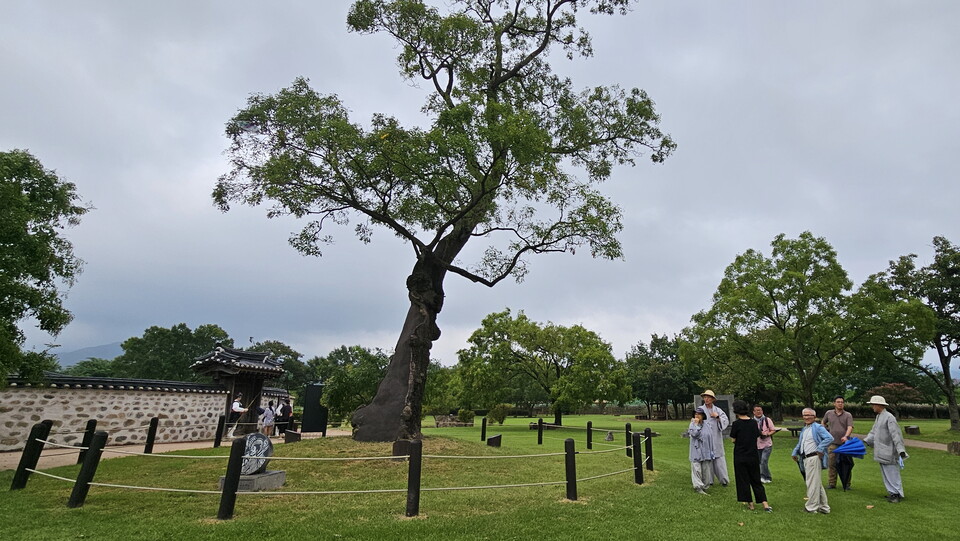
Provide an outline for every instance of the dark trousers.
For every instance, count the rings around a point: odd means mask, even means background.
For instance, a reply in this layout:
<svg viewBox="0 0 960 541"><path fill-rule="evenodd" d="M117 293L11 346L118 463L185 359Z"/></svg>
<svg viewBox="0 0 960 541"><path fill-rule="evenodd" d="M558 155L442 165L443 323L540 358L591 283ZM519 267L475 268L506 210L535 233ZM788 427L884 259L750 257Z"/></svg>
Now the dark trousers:
<svg viewBox="0 0 960 541"><path fill-rule="evenodd" d="M736 491L737 491L737 501L742 502L751 502L751 487L755 502L760 503L767 500L764 487L761 481L759 460L747 461L739 462L735 460L734 463Z"/></svg>

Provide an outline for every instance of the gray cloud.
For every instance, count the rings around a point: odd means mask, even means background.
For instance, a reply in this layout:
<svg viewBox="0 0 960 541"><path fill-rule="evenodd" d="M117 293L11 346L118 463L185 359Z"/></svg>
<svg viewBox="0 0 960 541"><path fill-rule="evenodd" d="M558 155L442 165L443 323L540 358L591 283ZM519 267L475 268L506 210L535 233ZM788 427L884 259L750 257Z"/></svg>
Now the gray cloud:
<svg viewBox="0 0 960 541"><path fill-rule="evenodd" d="M811 231L830 240L856 283L886 266L888 260L913 251L928 257L934 234L960 241L955 209L958 195L956 156L960 70L954 56L960 45L954 26L960 6L952 2L693 2L641 3L628 17L582 17L594 38L595 58L553 64L581 85L612 84L644 88L657 103L663 126L681 146L665 164L621 169L603 188L625 208L625 260L612 262L552 254L533 259L527 282L487 288L450 277L436 355L448 364L484 315L508 306L539 320L588 325L613 343L618 355L651 333L678 333L692 314L706 307L726 265L747 248L767 249L773 236ZM285 242L300 225L292 219L267 220L262 209L236 209L221 215L208 197L216 178L227 170L223 125L252 92L273 92L304 74L320 92L339 94L359 122L379 111L419 124L423 90L396 75L394 45L384 36L360 36L346 32L347 2L132 2L58 3L17 1L5 3L0 21L1 104L0 149L26 148L76 186L98 208L68 234L88 266L67 300L77 319L56 339L66 350L122 340L155 325L218 323L238 340L275 338L291 343L309 356L323 354L343 343L392 348L407 306L403 282L413 262L410 251L385 231L366 247L345 230L320 259L300 257ZM32 345L51 339L31 330Z"/></svg>

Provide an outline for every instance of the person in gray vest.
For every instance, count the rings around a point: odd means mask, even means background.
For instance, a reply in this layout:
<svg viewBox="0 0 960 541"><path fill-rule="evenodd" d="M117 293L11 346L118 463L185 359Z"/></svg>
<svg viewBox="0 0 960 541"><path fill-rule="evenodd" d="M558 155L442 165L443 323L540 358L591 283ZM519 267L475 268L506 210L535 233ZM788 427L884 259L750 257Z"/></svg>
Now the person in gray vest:
<svg viewBox="0 0 960 541"><path fill-rule="evenodd" d="M726 413L719 407L713 405L717 397L712 390L705 390L701 395L704 403L701 407L706 415L703 431L707 432L712 445L712 450L714 457L712 461L713 475L709 477L709 484L713 483L714 477L724 487L728 485L729 479L724 452L723 432L729 425L729 419Z"/></svg>
<svg viewBox="0 0 960 541"><path fill-rule="evenodd" d="M894 416L886 410L888 405L883 396L875 395L866 403L871 405L877 416L873 426L863 441L866 445L873 447L874 460L880 464L882 478L888 494L886 498L890 503L899 503L903 498L903 490L900 470L904 459L908 458L898 422Z"/></svg>

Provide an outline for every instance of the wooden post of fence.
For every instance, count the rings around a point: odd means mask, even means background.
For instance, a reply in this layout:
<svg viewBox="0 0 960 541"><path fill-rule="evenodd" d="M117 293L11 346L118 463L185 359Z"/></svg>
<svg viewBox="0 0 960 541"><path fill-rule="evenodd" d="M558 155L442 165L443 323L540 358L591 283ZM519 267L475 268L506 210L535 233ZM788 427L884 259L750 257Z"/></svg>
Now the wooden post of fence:
<svg viewBox="0 0 960 541"><path fill-rule="evenodd" d="M419 511L421 484L422 454L422 440L417 439L410 442L408 464L408 478L407 499L405 515L408 517L413 517L418 515Z"/></svg>
<svg viewBox="0 0 960 541"><path fill-rule="evenodd" d="M52 424L45 421L36 424L32 427L31 432L26 443L17 469L13 478L10 490L16 490L25 488L31 472L27 471L29 469L36 469L38 461L45 444L38 440L46 440L49 435Z"/></svg>
<svg viewBox="0 0 960 541"><path fill-rule="evenodd" d="M630 458L632 455L631 445L632 433L632 424L628 422L625 425L625 450L626 457Z"/></svg>
<svg viewBox="0 0 960 541"><path fill-rule="evenodd" d="M592 449L592 421L588 421L587 423L586 446L588 450Z"/></svg>
<svg viewBox="0 0 960 541"><path fill-rule="evenodd" d="M543 419L539 417L538 422L538 440L537 444L542 446L543 440Z"/></svg>
<svg viewBox="0 0 960 541"><path fill-rule="evenodd" d="M219 415L218 422L214 442L214 448L219 448L222 442L222 438L226 422L226 415Z"/></svg>
<svg viewBox="0 0 960 541"><path fill-rule="evenodd" d="M486 441L487 423L487 418L483 417L481 421L481 432L480 441Z"/></svg>
<svg viewBox="0 0 960 541"><path fill-rule="evenodd" d="M150 421L146 442L144 449L144 454L152 454L158 426L159 422L159 417L153 417Z"/></svg>
<svg viewBox="0 0 960 541"><path fill-rule="evenodd" d="M80 446L84 448L89 448L91 444L96 431L97 421L96 419L89 419L87 422L83 438ZM87 453L86 449L81 449L78 455L76 464L82 464Z"/></svg>
<svg viewBox="0 0 960 541"><path fill-rule="evenodd" d="M107 439L107 433L104 431L96 431L91 441L89 448L77 477L70 497L67 504L68 508L77 508L82 506L89 491L90 484L93 480L102 455L102 451L105 446Z"/></svg>
<svg viewBox="0 0 960 541"><path fill-rule="evenodd" d="M637 432L632 433L633 457L635 478L635 484L643 484L644 482L643 463L641 449L641 434Z"/></svg>
<svg viewBox="0 0 960 541"><path fill-rule="evenodd" d="M576 460L575 444L572 438L565 439L565 463L566 485L566 498L573 501L577 500Z"/></svg>
<svg viewBox="0 0 960 541"><path fill-rule="evenodd" d="M229 457L222 490L220 504L217 517L220 520L232 520L236 501L236 494L239 487L242 466L246 445L246 438L237 438L233 440Z"/></svg>
<svg viewBox="0 0 960 541"><path fill-rule="evenodd" d="M646 468L651 471L655 470L654 469L653 458L653 449L652 442L653 434L651 429L648 427L644 429L645 446L646 452Z"/></svg>

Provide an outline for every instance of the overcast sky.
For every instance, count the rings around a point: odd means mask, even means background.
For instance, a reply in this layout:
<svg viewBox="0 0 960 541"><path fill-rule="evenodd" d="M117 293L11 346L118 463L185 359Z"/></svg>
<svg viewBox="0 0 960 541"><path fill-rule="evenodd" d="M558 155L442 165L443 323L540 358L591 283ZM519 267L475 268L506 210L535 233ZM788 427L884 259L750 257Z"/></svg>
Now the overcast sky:
<svg viewBox="0 0 960 541"><path fill-rule="evenodd" d="M779 232L794 238L806 229L829 240L856 285L900 255L915 253L928 263L936 234L960 243L958 164L960 1L643 1L626 17L580 15L594 39L594 58L554 62L579 87L614 84L645 89L656 102L663 130L675 138L679 149L662 165L640 160L635 168L619 168L602 188L625 209L624 260L593 260L588 254L535 256L524 284L505 282L491 289L449 275L434 357L449 365L485 315L509 307L540 321L586 325L612 344L617 357L652 333L675 334L708 305L727 265L748 248L769 252L769 243ZM76 318L56 339L28 328L29 346L55 342L65 351L125 340L152 326L219 324L242 346L253 340L280 339L311 358L344 344L393 349L407 308L404 281L413 264L412 251L382 229L367 246L345 233L317 259L300 256L286 241L302 225L292 218L267 220L264 208L236 208L222 215L209 197L217 177L228 171L224 125L252 93L272 93L305 75L319 92L338 94L359 123L380 111L409 123L423 123L419 110L426 93L397 75L394 44L386 37L349 34L345 22L349 1L166 1L162 2L5 0L0 5L0 150L26 149L76 187L94 208L67 236L87 265L65 302Z"/></svg>

